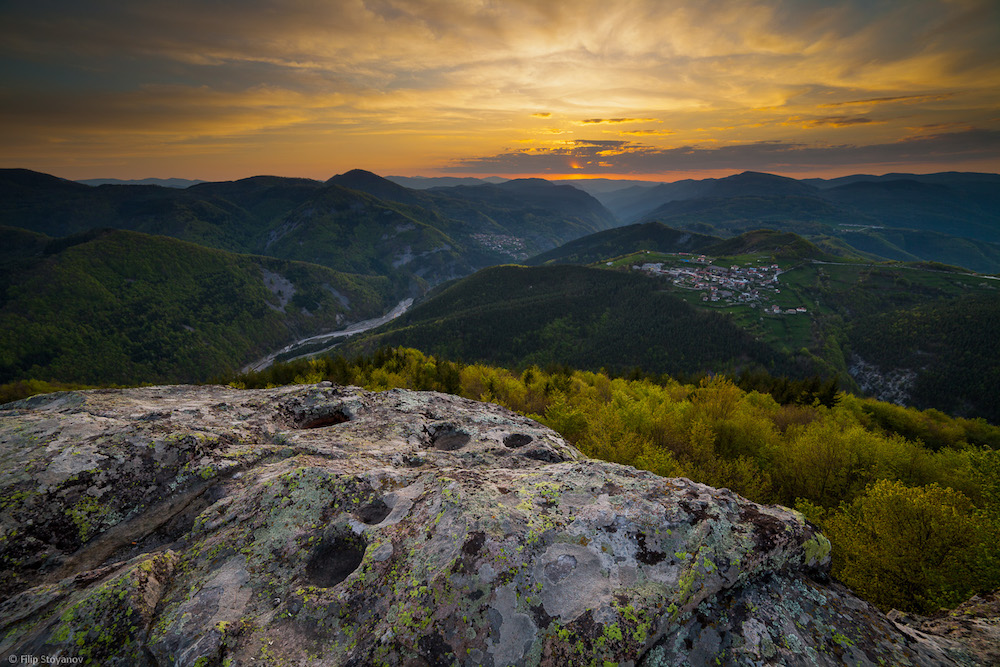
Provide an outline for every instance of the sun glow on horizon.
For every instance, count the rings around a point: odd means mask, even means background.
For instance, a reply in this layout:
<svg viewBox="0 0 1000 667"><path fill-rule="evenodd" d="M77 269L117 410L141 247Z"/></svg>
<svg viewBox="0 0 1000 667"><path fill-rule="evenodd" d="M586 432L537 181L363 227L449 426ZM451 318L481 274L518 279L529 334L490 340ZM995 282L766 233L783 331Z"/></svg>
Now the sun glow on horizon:
<svg viewBox="0 0 1000 667"><path fill-rule="evenodd" d="M164 5L137 3L116 7L55 0L44 9L26 4L1 8L0 165L35 169L70 178L170 176L222 180L258 173L330 175L359 167L390 174L551 176L659 180L754 170L789 175L829 175L869 171L1000 170L1000 88L983 83L1000 80L1000 4L992 0L890 0L876 4L846 0L833 11L793 0L665 3L643 0L611 6L596 0L506 0L484 8L479 2L410 0L404 13L392 3L350 3L331 13L308 3L263 0L251 7L228 0L207 5L190 0Z"/></svg>

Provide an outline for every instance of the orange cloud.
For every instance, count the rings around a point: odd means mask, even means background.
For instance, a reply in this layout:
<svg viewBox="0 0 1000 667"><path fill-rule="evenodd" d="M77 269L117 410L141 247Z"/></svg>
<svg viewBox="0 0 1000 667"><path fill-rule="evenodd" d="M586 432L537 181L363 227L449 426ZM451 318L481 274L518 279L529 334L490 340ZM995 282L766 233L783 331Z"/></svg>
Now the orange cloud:
<svg viewBox="0 0 1000 667"><path fill-rule="evenodd" d="M578 121L578 124L617 124L624 123L647 122L660 122L656 119L652 118L592 118Z"/></svg>
<svg viewBox="0 0 1000 667"><path fill-rule="evenodd" d="M789 118L780 124L787 126L814 127L826 126L841 127L848 127L860 125L878 124L888 122L883 120L876 120L863 116L826 116L824 117L795 117Z"/></svg>
<svg viewBox="0 0 1000 667"><path fill-rule="evenodd" d="M822 108L832 108L844 106L855 106L859 105L868 106L898 103L915 103L925 101L937 101L947 99L954 95L950 93L943 94L921 95L909 95L888 97L872 98L832 103L828 103L817 105Z"/></svg>
<svg viewBox="0 0 1000 667"><path fill-rule="evenodd" d="M663 136L676 134L676 132L671 130L642 129L644 130L640 130L620 131L619 134L623 136L627 135L640 136Z"/></svg>

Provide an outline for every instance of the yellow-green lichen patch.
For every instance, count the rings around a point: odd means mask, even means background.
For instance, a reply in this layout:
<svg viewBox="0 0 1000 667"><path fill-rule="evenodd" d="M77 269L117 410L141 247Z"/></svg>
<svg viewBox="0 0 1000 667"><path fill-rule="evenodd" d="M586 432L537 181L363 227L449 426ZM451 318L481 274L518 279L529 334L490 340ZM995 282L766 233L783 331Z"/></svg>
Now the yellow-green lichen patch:
<svg viewBox="0 0 1000 667"><path fill-rule="evenodd" d="M77 528L79 542L84 542L97 532L101 528L105 518L109 512L108 508L97 498L85 495L73 506L65 510L66 515Z"/></svg>
<svg viewBox="0 0 1000 667"><path fill-rule="evenodd" d="M812 566L818 565L827 561L829 557L831 549L831 543L822 533L816 533L813 537L803 543L802 547L804 559L804 564Z"/></svg>
<svg viewBox="0 0 1000 667"><path fill-rule="evenodd" d="M171 551L139 562L95 589L73 597L57 613L58 621L49 640L56 646L63 648L70 655L82 658L84 664L104 665L112 655L119 661L130 656L138 662L143 652L142 646L146 630L165 583L173 569L176 557Z"/></svg>

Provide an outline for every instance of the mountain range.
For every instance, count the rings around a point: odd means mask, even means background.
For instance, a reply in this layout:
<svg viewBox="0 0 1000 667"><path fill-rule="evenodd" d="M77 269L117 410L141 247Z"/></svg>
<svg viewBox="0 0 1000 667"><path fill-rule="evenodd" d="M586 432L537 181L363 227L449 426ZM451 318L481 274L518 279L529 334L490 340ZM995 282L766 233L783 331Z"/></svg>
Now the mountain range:
<svg viewBox="0 0 1000 667"><path fill-rule="evenodd" d="M885 258L902 261L938 261L988 273L1000 272L1000 174L949 172L933 174L888 173L880 176L860 174L830 179L795 179L755 172L746 172L729 177L664 183L600 178L551 181L583 190L599 201L622 224L657 220L673 228L725 237L764 227L787 230L814 240L835 238L844 247ZM389 177L396 182L412 188L432 188L443 185L465 185L486 184L482 179L417 178Z"/></svg>
<svg viewBox="0 0 1000 667"><path fill-rule="evenodd" d="M807 237L833 237L860 251L898 260L928 260L960 265L976 271L992 273L1000 271L1000 175L967 173L921 175L853 176L830 181L793 179L767 174L748 172L721 179L689 180L648 187L633 187L606 193L595 193L596 197L623 222L659 221L671 227L727 237L761 227L792 231Z"/></svg>
<svg viewBox="0 0 1000 667"><path fill-rule="evenodd" d="M452 243L434 234L399 240L398 257L429 257L429 251L450 253L417 275L423 286L501 261L522 260L587 234L634 222L659 221L672 228L727 238L760 227L791 231L817 242L839 241L840 247L899 261L936 261L988 273L1000 272L1000 175L973 173L855 175L832 179L794 179L752 171L720 179L684 180L671 183L607 179L561 180L435 177L382 177L356 169L325 182L260 176L230 183L197 183L182 190L105 186L89 188L32 172L4 171L0 177L0 195L13 204L0 211L0 223L55 235L79 232L90 226L110 226L166 234L238 252L272 253L266 243L303 219L299 207L310 210L309 199L334 185L371 195L397 214L442 231ZM310 259L340 270L338 258L312 252ZM416 272L402 268L400 280L413 279ZM32 211L42 214L47 222L29 219ZM417 249L404 250L408 241L416 241ZM322 225L340 224L325 216Z"/></svg>
<svg viewBox="0 0 1000 667"><path fill-rule="evenodd" d="M134 185L105 185L93 187L34 172L0 169L0 224L54 236L66 236L102 226L169 236L233 252L261 254L316 263L336 270L388 276L400 294L421 292L429 286L498 262L528 256L580 236L616 225L615 220L598 202L582 191L531 180L446 188L427 193L404 188L368 172L355 170L326 181L260 176L231 182L201 183L184 189Z"/></svg>
<svg viewBox="0 0 1000 667"><path fill-rule="evenodd" d="M0 382L32 378L91 383L209 379L289 343L377 316L407 298L425 299L407 315L352 343L350 350L399 343L446 355L508 364L549 363L676 373L766 371L794 376L839 377L847 388L885 394L893 363L906 372L906 400L1000 420L1000 411L983 401L990 388L960 389L958 378L979 363L984 383L993 377L991 280L961 274L967 269L1000 270L997 174L857 175L829 181L793 179L750 172L726 178L661 184L608 181L555 183L539 179L419 179L419 189L357 169L323 181L267 176L173 188L154 185L87 185L25 170L0 170L0 223L5 243L0 255L0 329L4 338ZM729 307L628 270L677 252L780 264L791 282L779 300L781 308L803 306L809 314L800 318L760 317L758 311ZM917 339L892 338L909 318L925 322ZM940 338L959 320L972 333ZM515 261L537 268L487 268Z"/></svg>
<svg viewBox="0 0 1000 667"><path fill-rule="evenodd" d="M382 315L404 298L421 295L435 284L468 275L480 268L520 258L615 224L613 217L591 196L572 188L529 179L420 191L408 189L359 169L321 181L261 176L231 182L199 183L183 189L146 185L85 185L26 170L0 170L0 316L0 384L29 378L90 383L197 381L235 369L290 342Z"/></svg>

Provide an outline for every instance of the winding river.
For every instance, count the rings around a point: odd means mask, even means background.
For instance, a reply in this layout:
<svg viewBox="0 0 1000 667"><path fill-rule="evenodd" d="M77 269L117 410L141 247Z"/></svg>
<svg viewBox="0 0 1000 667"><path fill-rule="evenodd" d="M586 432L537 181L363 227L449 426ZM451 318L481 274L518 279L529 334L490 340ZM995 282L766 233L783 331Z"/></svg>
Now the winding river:
<svg viewBox="0 0 1000 667"><path fill-rule="evenodd" d="M316 343L349 336L375 328L398 317L407 311L412 306L413 298L407 298L398 303L392 310L380 317L356 322L343 329L315 335L295 341L276 351L242 368L241 372L259 371L267 368L273 363L277 357L293 353L299 348L312 345ZM285 359L284 362L319 353L315 350Z"/></svg>

